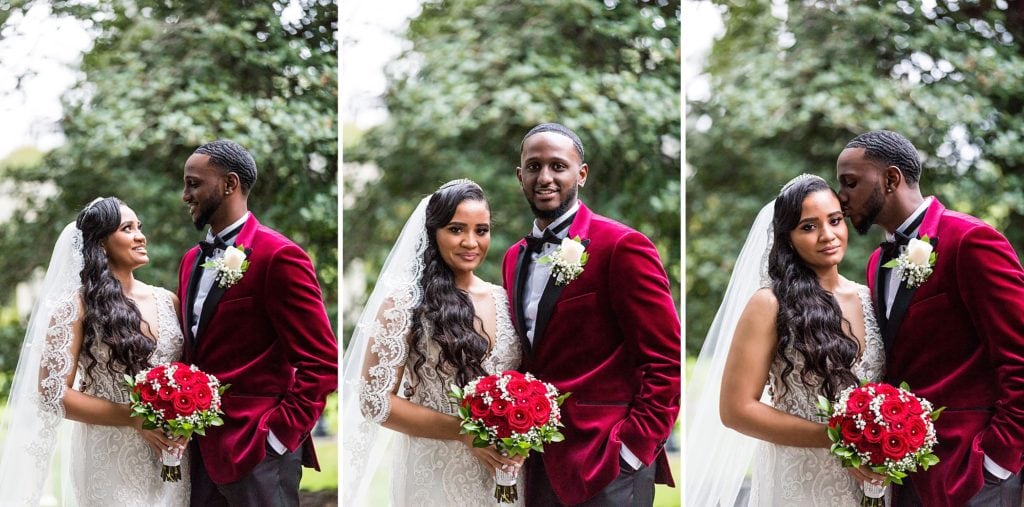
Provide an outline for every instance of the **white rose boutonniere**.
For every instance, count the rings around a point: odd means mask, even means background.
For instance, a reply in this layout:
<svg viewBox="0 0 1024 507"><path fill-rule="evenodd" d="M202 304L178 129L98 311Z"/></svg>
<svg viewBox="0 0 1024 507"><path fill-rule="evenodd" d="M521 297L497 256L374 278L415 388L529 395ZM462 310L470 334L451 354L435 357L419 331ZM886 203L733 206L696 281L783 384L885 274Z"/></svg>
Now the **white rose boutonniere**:
<svg viewBox="0 0 1024 507"><path fill-rule="evenodd" d="M927 234L919 239L910 239L900 255L882 266L886 268L895 269L898 277L910 288L916 288L931 276L937 256Z"/></svg>
<svg viewBox="0 0 1024 507"><path fill-rule="evenodd" d="M538 262L544 264L551 264L551 273L554 277L557 285L563 286L576 279L580 276L589 257L579 237L565 238L553 253L539 259Z"/></svg>
<svg viewBox="0 0 1024 507"><path fill-rule="evenodd" d="M217 280L221 288L229 288L239 281L250 265L245 250L244 245L237 246L229 246L221 257L206 262L201 266L204 268L215 268L217 272Z"/></svg>

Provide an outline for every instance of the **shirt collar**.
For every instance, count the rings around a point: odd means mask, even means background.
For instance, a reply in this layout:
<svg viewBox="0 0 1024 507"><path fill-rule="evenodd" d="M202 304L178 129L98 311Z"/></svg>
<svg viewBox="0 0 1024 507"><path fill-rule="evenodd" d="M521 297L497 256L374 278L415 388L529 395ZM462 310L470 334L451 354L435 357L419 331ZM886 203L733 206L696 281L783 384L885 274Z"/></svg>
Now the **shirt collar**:
<svg viewBox="0 0 1024 507"><path fill-rule="evenodd" d="M896 230L907 236L912 236L916 235L916 230L905 230L912 224L915 222L918 216L926 212L934 197L929 196L923 200L923 201L918 207ZM885 236L887 241L895 241L895 234L887 232ZM920 228L919 224L916 229Z"/></svg>
<svg viewBox="0 0 1024 507"><path fill-rule="evenodd" d="M243 224L247 221L251 214L248 210L240 219L226 227L216 236L220 236L224 242L230 245L233 244L234 240ZM212 229L207 232L206 241L213 241L214 236ZM233 233L230 238L224 238L224 233Z"/></svg>
<svg viewBox="0 0 1024 507"><path fill-rule="evenodd" d="M559 226L564 222L572 217L578 210L580 206L580 202L578 199L572 207L549 224L545 230L549 229L555 231L555 235L561 238L567 237L568 232L568 228L560 228ZM544 230L540 229L535 219L533 226L532 236L539 237L543 236Z"/></svg>

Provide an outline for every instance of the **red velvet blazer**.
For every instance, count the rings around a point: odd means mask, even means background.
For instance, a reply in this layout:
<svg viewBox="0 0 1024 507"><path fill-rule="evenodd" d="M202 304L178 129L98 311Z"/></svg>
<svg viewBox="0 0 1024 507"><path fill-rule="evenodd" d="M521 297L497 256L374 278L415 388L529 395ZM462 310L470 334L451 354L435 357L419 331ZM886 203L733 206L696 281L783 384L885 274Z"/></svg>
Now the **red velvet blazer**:
<svg viewBox="0 0 1024 507"><path fill-rule="evenodd" d="M179 271L178 295L182 303L182 317L185 339L185 360L218 377L222 383L232 384L223 397L224 425L207 431L207 436L197 437L206 469L214 482L223 484L236 481L264 459L268 429L291 451L303 445L303 461L306 466L317 467L316 455L309 434L324 408L326 396L337 388L337 342L327 317L321 293L311 261L303 250L281 234L260 224L251 214L236 238L235 245L245 246L249 268L235 285L221 290L215 282L208 296L199 322L198 335L193 338L189 324L194 295L189 286L196 283L201 272L198 246L184 254Z"/></svg>
<svg viewBox="0 0 1024 507"><path fill-rule="evenodd" d="M879 321L887 347L887 379L894 384L905 380L914 392L930 400L937 407L947 407L936 423L940 463L926 472L918 472L910 477L923 503L930 506L963 505L983 487L983 455L1015 473L1021 469L1024 450L1024 271L1013 248L999 232L975 217L948 210L934 198L919 229L919 236L928 235L938 254L932 275L915 290L900 284L888 321L879 310ZM878 309L879 249L870 258L866 275Z"/></svg>
<svg viewBox="0 0 1024 507"><path fill-rule="evenodd" d="M680 324L665 272L653 243L644 235L617 222L594 214L582 202L567 235L581 238L590 257L580 277L559 288L551 278L540 301L533 346L526 341L521 318L521 285L526 276L522 265L527 256L524 241L516 243L505 253L502 276L512 306L513 318L523 343L524 356L521 368L554 385L562 392L573 392L562 407L565 441L545 446L545 452L529 459L543 459L552 487L562 503L577 504L597 494L619 474L619 450L623 443L647 465L659 461L658 482L673 485L664 446L679 412L680 388Z"/></svg>

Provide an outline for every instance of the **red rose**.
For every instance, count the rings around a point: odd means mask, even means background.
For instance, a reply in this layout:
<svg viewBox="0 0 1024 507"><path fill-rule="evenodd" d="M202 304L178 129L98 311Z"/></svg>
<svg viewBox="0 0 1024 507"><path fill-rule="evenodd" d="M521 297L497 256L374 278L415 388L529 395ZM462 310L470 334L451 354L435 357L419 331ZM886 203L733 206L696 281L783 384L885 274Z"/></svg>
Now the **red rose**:
<svg viewBox="0 0 1024 507"><path fill-rule="evenodd" d="M906 409L909 414L915 416L921 415L924 411L919 399L915 396L911 395L907 396Z"/></svg>
<svg viewBox="0 0 1024 507"><path fill-rule="evenodd" d="M882 402L880 409L881 414L884 420L888 422L901 421L905 419L908 414L907 407L902 400L895 396L887 396Z"/></svg>
<svg viewBox="0 0 1024 507"><path fill-rule="evenodd" d="M143 402L151 403L158 398L158 392L151 385L147 383L137 384L135 388Z"/></svg>
<svg viewBox="0 0 1024 507"><path fill-rule="evenodd" d="M191 395L182 393L174 397L174 407L177 412L182 415L187 415L192 413L196 409L196 404Z"/></svg>
<svg viewBox="0 0 1024 507"><path fill-rule="evenodd" d="M150 381L163 379L164 374L167 366L160 365L149 370L145 378Z"/></svg>
<svg viewBox="0 0 1024 507"><path fill-rule="evenodd" d="M189 384L196 375L188 367L183 368L179 367L180 368L176 369L173 375L174 380L180 385L184 385Z"/></svg>
<svg viewBox="0 0 1024 507"><path fill-rule="evenodd" d="M535 381L530 382L530 390L531 394L538 395L547 395L547 388L543 382L535 380Z"/></svg>
<svg viewBox="0 0 1024 507"><path fill-rule="evenodd" d="M165 385L159 388L158 394L159 398L166 401L173 400L176 393L175 389Z"/></svg>
<svg viewBox="0 0 1024 507"><path fill-rule="evenodd" d="M895 396L899 394L899 390L895 387L889 384L880 383L868 384L874 388L875 393L878 395Z"/></svg>
<svg viewBox="0 0 1024 507"><path fill-rule="evenodd" d="M868 422L863 430L864 440L876 444L881 443L884 437L885 429L879 425L873 422Z"/></svg>
<svg viewBox="0 0 1024 507"><path fill-rule="evenodd" d="M901 434L892 432L888 432L883 440L882 453L885 457L894 460L898 460L906 456L909 450L909 445L907 439Z"/></svg>
<svg viewBox="0 0 1024 507"><path fill-rule="evenodd" d="M490 414L484 418L485 425L490 428L495 428L496 432L498 438L507 438L512 435L507 418Z"/></svg>
<svg viewBox="0 0 1024 507"><path fill-rule="evenodd" d="M477 418L483 418L490 412L489 407L486 401L481 397L473 397L470 403L470 410L472 417Z"/></svg>
<svg viewBox="0 0 1024 507"><path fill-rule="evenodd" d="M847 412L850 414L863 414L869 410L869 405L873 398L871 394L864 388L860 388L851 392L847 402Z"/></svg>
<svg viewBox="0 0 1024 507"><path fill-rule="evenodd" d="M523 433L529 430L533 425L533 418L528 408L526 407L513 406L508 412L505 417L511 430L519 433Z"/></svg>
<svg viewBox="0 0 1024 507"><path fill-rule="evenodd" d="M502 375L510 378L511 379L524 379L525 377L523 373L513 370L507 370L502 373Z"/></svg>
<svg viewBox="0 0 1024 507"><path fill-rule="evenodd" d="M524 379L514 379L509 381L506 388L507 392L515 398L523 397L530 393L530 388L529 383Z"/></svg>
<svg viewBox="0 0 1024 507"><path fill-rule="evenodd" d="M495 376L491 375L491 376L484 377L479 380L476 385L476 393L482 393L487 392L496 387L496 380Z"/></svg>
<svg viewBox="0 0 1024 507"><path fill-rule="evenodd" d="M879 465L883 463L885 459L885 457L882 451L882 447L881 442L873 443L864 439L858 444L857 449L863 453L865 452L870 453L869 463L873 465Z"/></svg>
<svg viewBox="0 0 1024 507"><path fill-rule="evenodd" d="M551 411L551 406L549 401L544 395L534 395L530 400L529 406L533 421L537 425L542 425L547 423L550 417Z"/></svg>
<svg viewBox="0 0 1024 507"><path fill-rule="evenodd" d="M919 449L924 443L925 438L927 434L927 426L925 421L919 416L914 416L907 420L904 434L908 443L909 448L915 451Z"/></svg>
<svg viewBox="0 0 1024 507"><path fill-rule="evenodd" d="M493 414L498 416L502 416L506 415L508 411L511 407L511 403L504 399L496 398L492 403L490 409Z"/></svg>
<svg viewBox="0 0 1024 507"><path fill-rule="evenodd" d="M850 445L856 445L863 437L863 430L858 427L856 419L850 418L846 418L841 421L840 431L843 442Z"/></svg>
<svg viewBox="0 0 1024 507"><path fill-rule="evenodd" d="M212 392L207 385L199 385L201 386L196 386L193 392L193 397L197 410L206 410L210 408L212 400Z"/></svg>

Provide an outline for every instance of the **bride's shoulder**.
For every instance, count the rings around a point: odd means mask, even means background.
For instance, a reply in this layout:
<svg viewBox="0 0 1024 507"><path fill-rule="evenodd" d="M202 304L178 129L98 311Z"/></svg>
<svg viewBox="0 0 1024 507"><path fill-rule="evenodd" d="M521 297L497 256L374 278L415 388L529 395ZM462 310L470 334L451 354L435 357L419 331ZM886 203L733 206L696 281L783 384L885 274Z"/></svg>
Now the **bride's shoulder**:
<svg viewBox="0 0 1024 507"><path fill-rule="evenodd" d="M778 311L779 305L778 299L770 287L762 287L754 292L748 301L747 308L747 312L770 312L774 315Z"/></svg>

